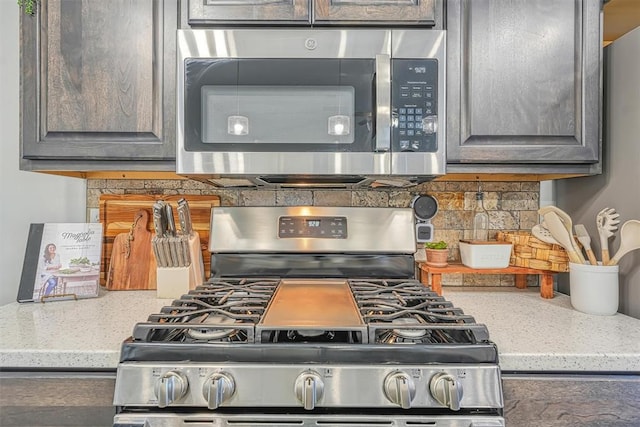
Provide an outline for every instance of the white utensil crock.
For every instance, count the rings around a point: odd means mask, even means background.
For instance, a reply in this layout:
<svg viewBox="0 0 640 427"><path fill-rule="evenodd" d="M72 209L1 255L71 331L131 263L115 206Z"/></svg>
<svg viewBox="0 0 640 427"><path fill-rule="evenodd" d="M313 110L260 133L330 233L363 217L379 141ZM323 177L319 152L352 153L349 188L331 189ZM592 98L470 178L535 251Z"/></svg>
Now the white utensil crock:
<svg viewBox="0 0 640 427"><path fill-rule="evenodd" d="M619 270L618 265L609 266L569 263L570 283L570 292L571 304L575 309L584 313L596 315L614 315L618 311L619 301Z"/></svg>

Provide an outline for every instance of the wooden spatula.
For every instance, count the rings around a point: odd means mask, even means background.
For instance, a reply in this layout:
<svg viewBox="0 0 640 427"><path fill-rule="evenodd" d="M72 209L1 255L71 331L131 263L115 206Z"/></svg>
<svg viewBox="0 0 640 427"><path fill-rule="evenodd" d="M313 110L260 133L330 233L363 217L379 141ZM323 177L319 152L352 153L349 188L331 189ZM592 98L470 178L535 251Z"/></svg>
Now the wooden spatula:
<svg viewBox="0 0 640 427"><path fill-rule="evenodd" d="M591 265L597 265L597 261L595 256L591 248L591 239L586 228L583 224L575 224L574 228L577 238L583 247L587 255L589 261Z"/></svg>

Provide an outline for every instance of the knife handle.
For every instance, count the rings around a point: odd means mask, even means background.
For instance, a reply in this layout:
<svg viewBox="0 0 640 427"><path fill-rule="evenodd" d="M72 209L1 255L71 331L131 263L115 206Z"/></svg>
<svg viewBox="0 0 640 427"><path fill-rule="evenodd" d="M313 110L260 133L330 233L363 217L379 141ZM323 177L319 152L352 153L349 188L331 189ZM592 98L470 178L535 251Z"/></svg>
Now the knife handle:
<svg viewBox="0 0 640 427"><path fill-rule="evenodd" d="M175 236L176 232L175 222L173 214L173 210L170 204L166 203L168 204L165 204L165 215L167 223L167 231L169 235L170 236Z"/></svg>
<svg viewBox="0 0 640 427"><path fill-rule="evenodd" d="M158 267L167 267L162 247L161 246L160 239L158 236L154 236L152 240L152 246L155 258L156 258L156 263Z"/></svg>
<svg viewBox="0 0 640 427"><path fill-rule="evenodd" d="M190 235L192 231L192 223L190 211L187 200L182 197L178 202L178 215L182 232L186 235Z"/></svg>
<svg viewBox="0 0 640 427"><path fill-rule="evenodd" d="M164 218L165 216L164 207L164 203L161 201L157 201L159 202L154 203L152 208L154 229L157 237L163 237L165 233L166 226Z"/></svg>

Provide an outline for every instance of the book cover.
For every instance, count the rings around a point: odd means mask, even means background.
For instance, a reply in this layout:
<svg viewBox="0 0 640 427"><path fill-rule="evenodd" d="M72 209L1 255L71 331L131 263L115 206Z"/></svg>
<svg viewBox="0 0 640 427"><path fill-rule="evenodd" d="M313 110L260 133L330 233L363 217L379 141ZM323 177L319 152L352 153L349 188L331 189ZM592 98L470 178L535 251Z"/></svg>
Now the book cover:
<svg viewBox="0 0 640 427"><path fill-rule="evenodd" d="M22 273L17 300L21 302L39 301L40 302L97 297L99 289L101 251L102 247L102 223L46 223L44 224L31 224L29 232Z"/></svg>

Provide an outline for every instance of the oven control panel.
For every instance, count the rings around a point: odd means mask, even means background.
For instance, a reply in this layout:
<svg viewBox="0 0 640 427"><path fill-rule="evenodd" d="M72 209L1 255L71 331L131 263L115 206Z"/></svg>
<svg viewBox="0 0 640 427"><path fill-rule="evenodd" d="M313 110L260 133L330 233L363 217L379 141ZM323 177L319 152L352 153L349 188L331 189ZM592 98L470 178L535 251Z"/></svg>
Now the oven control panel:
<svg viewBox="0 0 640 427"><path fill-rule="evenodd" d="M442 365L316 364L310 365L254 363L198 363L170 364L158 362L121 363L118 368L114 401L115 406L150 407L205 407L212 410L222 407L295 407L310 410L321 407L420 408L447 408L455 412L464 408L503 407L499 367L495 365Z"/></svg>
<svg viewBox="0 0 640 427"><path fill-rule="evenodd" d="M437 152L437 130L438 109L437 98L438 64L437 59L393 59L392 67L392 152Z"/></svg>
<svg viewBox="0 0 640 427"><path fill-rule="evenodd" d="M346 239L348 235L347 230L347 218L342 216L280 216L278 223L278 238L317 238Z"/></svg>

